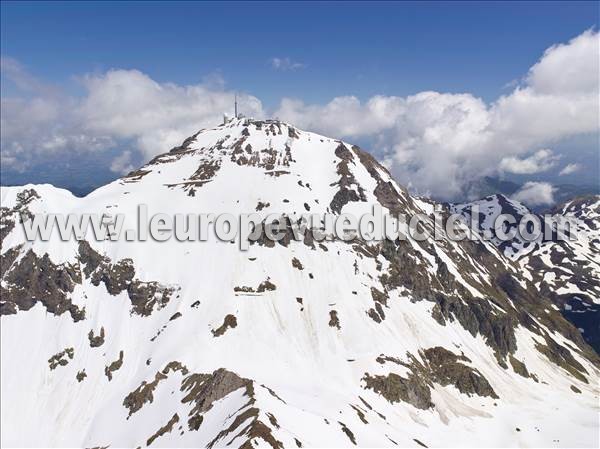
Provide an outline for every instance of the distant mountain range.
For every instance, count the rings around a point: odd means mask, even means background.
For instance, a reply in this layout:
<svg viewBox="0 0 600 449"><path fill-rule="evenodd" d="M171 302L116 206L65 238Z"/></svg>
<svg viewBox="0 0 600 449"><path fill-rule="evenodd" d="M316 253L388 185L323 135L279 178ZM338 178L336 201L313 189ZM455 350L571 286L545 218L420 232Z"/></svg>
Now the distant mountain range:
<svg viewBox="0 0 600 449"><path fill-rule="evenodd" d="M513 195L521 189L524 185L515 182L494 177L484 177L480 179L472 182L467 188L470 197L475 198L481 198L492 195L501 194L509 197ZM557 184L552 184L555 189L553 196L556 204L560 204L575 197L589 195L596 195L600 194L600 183L593 185ZM553 205L540 206L534 207L531 209L536 212L544 212L553 208Z"/></svg>
<svg viewBox="0 0 600 449"><path fill-rule="evenodd" d="M549 239L539 238L533 241L527 241L517 234L512 240L505 241L491 240L506 256L516 262L524 275L533 282L542 295L550 299L561 313L580 330L584 339L600 354L600 195L586 195L573 198L553 208L552 215L548 220L556 223L560 218L567 217L572 219L575 225L571 233L573 240L558 240L554 235ZM451 205L451 211L463 214L468 221L476 205L482 218L479 222L480 233L491 233L496 218L502 214L514 215L519 220L525 215L534 213L524 205L501 194L489 196L473 202ZM540 215L540 222L544 223L544 217Z"/></svg>

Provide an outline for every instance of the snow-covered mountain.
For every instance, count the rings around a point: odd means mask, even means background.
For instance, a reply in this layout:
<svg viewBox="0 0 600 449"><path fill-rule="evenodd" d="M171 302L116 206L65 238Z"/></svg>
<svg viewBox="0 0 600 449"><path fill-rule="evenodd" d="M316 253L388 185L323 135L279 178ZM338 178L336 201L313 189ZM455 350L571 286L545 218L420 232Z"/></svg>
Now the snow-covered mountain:
<svg viewBox="0 0 600 449"><path fill-rule="evenodd" d="M239 213L348 212L360 216L378 202L390 213L433 214L433 204L412 197L367 153L354 146L279 122L245 119L200 132L138 170L81 198L46 184L2 188L1 242L2 446L222 447L407 446L598 446L598 387L600 359L547 297L538 280L490 242L440 240L383 242L290 240L274 243L259 241L243 252L236 245L212 239L203 242L111 241L27 242L19 222L34 213L126 213L126 227L134 228L138 204L147 203L150 213ZM431 221L423 228L433 233Z"/></svg>
<svg viewBox="0 0 600 449"><path fill-rule="evenodd" d="M522 256L531 252L536 246L536 242L530 242L525 239L517 232L513 238L508 240L502 240L497 237L494 231L496 219L502 215L508 215L514 217L517 223L521 221L525 216L532 213L526 206L501 194L494 194L486 197L482 199L465 203L455 204L450 204L449 208L451 212L463 215L470 224L471 215L478 212L478 229L481 235L485 237L501 250L504 255L514 260ZM517 227L517 224L509 224L507 231Z"/></svg>
<svg viewBox="0 0 600 449"><path fill-rule="evenodd" d="M490 239L506 256L517 263L521 272L532 282L541 295L549 299L561 310L563 315L581 331L585 340L600 354L600 195L589 195L575 198L555 207L550 214L539 215L540 222L550 225L566 218L572 220L573 228L567 233L570 238L559 240L554 234L548 238L539 238L533 241L527 241L517 233L513 239L502 242L496 238ZM511 214L519 219L529 214L535 214L524 205L501 195L493 195L474 202L454 205L450 207L453 212L460 213L469 221L476 206L480 215L479 230L482 235L486 233L492 235L495 218L502 214Z"/></svg>

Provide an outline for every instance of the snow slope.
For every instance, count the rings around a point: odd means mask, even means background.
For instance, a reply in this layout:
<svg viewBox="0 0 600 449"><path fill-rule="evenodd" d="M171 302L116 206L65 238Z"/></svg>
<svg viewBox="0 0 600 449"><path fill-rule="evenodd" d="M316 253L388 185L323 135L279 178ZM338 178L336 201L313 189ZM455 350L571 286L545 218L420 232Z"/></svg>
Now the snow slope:
<svg viewBox="0 0 600 449"><path fill-rule="evenodd" d="M26 242L18 218L33 213L124 213L127 227L135 228L137 204L146 203L151 213L219 213L350 212L360 216L378 202L390 213L431 213L431 204L412 198L373 158L356 147L279 122L243 119L201 132L132 173L81 198L46 184L2 188L1 339L2 446L222 447L481 446L598 447L599 359L573 326L566 321L515 263L490 242L414 241L395 242L285 241L273 245L260 241L244 252L235 244L210 239L204 242L152 241Z"/></svg>

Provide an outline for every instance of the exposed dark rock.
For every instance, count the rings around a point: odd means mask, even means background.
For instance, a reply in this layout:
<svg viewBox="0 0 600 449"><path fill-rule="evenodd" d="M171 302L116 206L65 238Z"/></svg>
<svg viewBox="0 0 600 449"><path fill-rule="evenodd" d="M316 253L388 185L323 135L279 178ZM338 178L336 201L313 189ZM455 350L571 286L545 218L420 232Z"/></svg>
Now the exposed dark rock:
<svg viewBox="0 0 600 449"><path fill-rule="evenodd" d="M339 421L337 422L341 425L341 429L344 433L355 446L356 444L356 440L354 435L343 422Z"/></svg>
<svg viewBox="0 0 600 449"><path fill-rule="evenodd" d="M276 290L276 285L271 282L267 279L260 284L257 289L257 292L260 293L267 291L272 291Z"/></svg>
<svg viewBox="0 0 600 449"><path fill-rule="evenodd" d="M385 167L384 167L369 153L362 150L357 146L353 146L352 150L358 157L360 161L367 170L373 179L376 181L377 185L373 192L375 196L381 205L389 209L394 216L409 210L415 206L407 193L403 188L399 186L399 191L394 187L392 183L388 181L384 181L380 173L386 173L391 179L391 176Z"/></svg>
<svg viewBox="0 0 600 449"><path fill-rule="evenodd" d="M245 410L237 416L231 425L226 429L220 432L217 436L207 447L211 448L215 446L216 442L237 430L240 426L245 425L236 435L236 437L244 435L248 438L240 447L240 449L253 449L252 441L256 439L260 439L266 442L274 449L283 449L283 444L274 437L271 430L268 426L258 419L259 415L259 408L252 407Z"/></svg>
<svg viewBox="0 0 600 449"><path fill-rule="evenodd" d="M134 280L129 286L127 292L132 304L132 311L137 314L143 316L149 316L155 308L159 310L164 307L170 300L176 289L170 287L166 287L156 282L145 282Z"/></svg>
<svg viewBox="0 0 600 449"><path fill-rule="evenodd" d="M17 222L21 223L32 218L32 215L28 207L29 204L35 200L40 199L39 194L33 189L25 189L17 193L15 206L11 208L5 207L0 207L0 249L4 250L3 245L4 240L12 231L15 227Z"/></svg>
<svg viewBox="0 0 600 449"><path fill-rule="evenodd" d="M367 311L367 315L377 323L381 323L382 321L382 319L378 313L375 309L372 308Z"/></svg>
<svg viewBox="0 0 600 449"><path fill-rule="evenodd" d="M123 404L129 411L128 418L142 408L145 403L152 403L154 398L153 393L160 382L166 379L171 372L180 372L184 375L188 375L188 369L179 362L174 361L169 363L160 371L156 373L154 379L150 382L143 381L141 385L139 386L125 397Z"/></svg>
<svg viewBox="0 0 600 449"><path fill-rule="evenodd" d="M361 397L359 396L360 401L363 403L368 410L373 410L372 406L366 401Z"/></svg>
<svg viewBox="0 0 600 449"><path fill-rule="evenodd" d="M519 317L512 313L499 313L492 303L506 297L499 292L493 292L497 297L490 296L489 300L479 300L473 297L471 293L455 282L444 263L438 262L438 271L434 277L428 272L427 265L420 254L414 250L408 242L401 241L397 243L386 240L382 242L381 253L390 263L388 271L379 278L388 291L400 287L410 290L416 299L425 299L436 303L433 309L433 316L439 323L444 325L447 320L452 321L456 320L475 337L478 333L483 335L487 343L496 351L499 361L516 350L516 341L514 330L519 321ZM509 303L505 299L499 304L502 309L511 310ZM423 263L416 263L420 258ZM456 295L457 290L461 296Z"/></svg>
<svg viewBox="0 0 600 449"><path fill-rule="evenodd" d="M3 275L3 282L0 288L2 303L0 310L2 314L14 313L18 310L30 310L38 301L51 313L58 316L68 311L75 322L85 318L85 311L72 303L70 295L77 284L81 282L81 273L78 267L68 264L55 265L46 253L42 258L30 250L17 262L12 264ZM13 253L8 257L14 257Z"/></svg>
<svg viewBox="0 0 600 449"><path fill-rule="evenodd" d="M270 413L266 413L268 417L269 421L275 428L279 429L280 427L275 416L274 415Z"/></svg>
<svg viewBox="0 0 600 449"><path fill-rule="evenodd" d="M124 352L121 350L119 354L119 359L115 361L114 361L109 365L105 367L105 374L109 381L111 381L113 376L112 377L112 373L118 370L122 367L123 362Z"/></svg>
<svg viewBox="0 0 600 449"><path fill-rule="evenodd" d="M381 304L382 303L376 302L375 305L375 309L377 312L377 313L381 320L382 322L385 318L385 313Z"/></svg>
<svg viewBox="0 0 600 449"><path fill-rule="evenodd" d="M385 363L389 362L397 364L397 365L406 366L406 363L402 362L399 358L388 356L384 356L383 354L376 358L376 361L381 364L385 364Z"/></svg>
<svg viewBox="0 0 600 449"><path fill-rule="evenodd" d="M368 424L368 422L366 419L365 415L361 409L357 406L353 405L351 405L351 407L357 414L359 418L364 424Z"/></svg>
<svg viewBox="0 0 600 449"><path fill-rule="evenodd" d="M340 214L342 209L347 203L352 202L356 202L361 201L356 191L345 188L341 188L334 196L330 204L330 209L335 213Z"/></svg>
<svg viewBox="0 0 600 449"><path fill-rule="evenodd" d="M21 252L23 246L22 244L14 247L10 248L0 255L0 278L4 278L5 273L9 271Z"/></svg>
<svg viewBox="0 0 600 449"><path fill-rule="evenodd" d="M145 381L135 390L128 395L124 400L123 405L130 410L128 417L139 410L147 402L153 402L153 391L161 380L166 378L167 376L161 373L157 373L154 381L147 383Z"/></svg>
<svg viewBox="0 0 600 449"><path fill-rule="evenodd" d="M422 409L433 407L430 388L436 383L443 386L454 385L460 392L470 396L474 394L484 397L498 398L492 387L479 371L461 362L471 362L465 356L455 354L443 347L433 347L420 352L425 364L420 363L417 359L409 354L410 363L403 362L397 358L382 355L375 360L380 363L392 362L410 369L411 373L405 378L393 372L385 376L377 376L365 375L366 388L372 389L386 398L390 402L404 401Z"/></svg>
<svg viewBox="0 0 600 449"><path fill-rule="evenodd" d="M104 270L96 270L92 273L91 280L92 284L96 286L103 282L109 294L116 295L128 288L134 278L135 270L131 259L123 259L114 264L110 264L106 265Z"/></svg>
<svg viewBox="0 0 600 449"><path fill-rule="evenodd" d="M171 432L175 424L179 421L179 417L176 412L167 423L167 424L159 429L151 436L147 439L146 445L149 446L158 438L166 433Z"/></svg>
<svg viewBox="0 0 600 449"><path fill-rule="evenodd" d="M129 172L127 175L122 178L123 182L129 183L136 182L138 181L151 172L151 170L145 170L142 168Z"/></svg>
<svg viewBox="0 0 600 449"><path fill-rule="evenodd" d="M76 378L78 382L82 382L87 376L85 369L81 371L80 371L76 374Z"/></svg>
<svg viewBox="0 0 600 449"><path fill-rule="evenodd" d="M35 200L41 198L35 189L25 189L17 193L16 197L17 199L16 204L17 202L17 207L21 207L21 210Z"/></svg>
<svg viewBox="0 0 600 449"><path fill-rule="evenodd" d="M420 409L427 409L433 407L431 400L431 394L429 386L415 374L410 374L408 378L404 378L394 373L391 373L385 376L379 375L371 376L367 373L363 379L366 383L366 388L371 389L384 397L390 402L406 402Z"/></svg>
<svg viewBox="0 0 600 449"><path fill-rule="evenodd" d="M432 366L436 366L436 367L447 364L455 363L458 361L470 362L472 361L463 355L457 355L443 347L434 347L424 350L423 352L425 356Z"/></svg>
<svg viewBox="0 0 600 449"><path fill-rule="evenodd" d="M13 214L13 210L6 208L2 207L0 210L0 249L2 249L4 240L7 236L11 233L15 226L15 220Z"/></svg>
<svg viewBox="0 0 600 449"><path fill-rule="evenodd" d="M340 160L337 166L337 172L340 176L339 181L333 185L339 186L339 190L335 194L330 203L330 209L333 213L340 214L344 206L349 202L366 201L366 196L363 188L359 184L352 173L349 168L350 163L355 164L353 154L341 141L335 151L336 155ZM353 190L352 186L356 187Z"/></svg>
<svg viewBox="0 0 600 449"><path fill-rule="evenodd" d="M250 380L243 378L232 372L222 368L215 371L211 374L191 374L184 378L181 385L181 391L187 393L182 400L183 403L190 403L194 405L189 414L191 416L204 413L212 408L213 403L221 399L239 388L245 388L247 396L253 395L253 386Z"/></svg>
<svg viewBox="0 0 600 449"><path fill-rule="evenodd" d="M170 153L177 153L187 151L191 145L200 133L202 131L198 131L198 132L187 138L183 141L181 145L175 147L170 150Z"/></svg>
<svg viewBox="0 0 600 449"><path fill-rule="evenodd" d="M224 321L222 325L218 328L214 330L212 330L212 333L214 337L218 337L224 334L229 328L233 328L237 327L237 320L235 316L231 314L228 314L224 319Z"/></svg>
<svg viewBox="0 0 600 449"><path fill-rule="evenodd" d="M299 137L299 136L296 129L294 127L290 126L288 126L288 137L295 139L298 139Z"/></svg>
<svg viewBox="0 0 600 449"><path fill-rule="evenodd" d="M267 203L260 201L259 201L256 207L256 211L260 211L270 206L270 203L267 202Z"/></svg>
<svg viewBox="0 0 600 449"><path fill-rule="evenodd" d="M526 366L524 363L516 359L514 356L510 355L509 357L509 361L515 373L516 373L522 376L522 377L529 378L530 376Z"/></svg>
<svg viewBox="0 0 600 449"><path fill-rule="evenodd" d="M146 282L135 279L135 270L131 259L123 259L114 264L110 263L110 259L101 255L91 248L87 241L79 241L79 262L84 265L83 273L90 278L93 285L97 286L103 283L110 294L115 296L125 290L132 304L132 312L142 316L149 316L154 310L163 308L170 300L175 291L173 287L166 287L154 281Z"/></svg>
<svg viewBox="0 0 600 449"><path fill-rule="evenodd" d="M304 268L300 260L295 257L293 258L292 259L292 266L297 269L299 270L303 270Z"/></svg>
<svg viewBox="0 0 600 449"><path fill-rule="evenodd" d="M214 402L241 388L245 388L245 394L249 399L246 405L239 410L245 410L238 414L228 428L224 429L208 444L209 449L213 447L226 436L230 439L244 435L247 439L240 447L251 448L251 441L260 437L272 447L279 449L283 447L282 443L275 439L270 428L258 419L259 409L251 406L255 403L254 394L254 386L252 381L240 377L236 374L224 369L220 369L210 374L191 374L183 380L181 390L187 394L182 400L183 403L190 403L194 405L189 414L188 426L192 431L199 427L202 421L201 415L212 407Z"/></svg>
<svg viewBox="0 0 600 449"><path fill-rule="evenodd" d="M374 302L387 306L388 296L384 293L380 291L376 288L375 287L371 287L371 294L374 301Z"/></svg>
<svg viewBox="0 0 600 449"><path fill-rule="evenodd" d="M97 336L94 335L94 331L90 330L88 334L88 338L90 343L90 347L95 348L95 347L99 347L103 345L105 341L105 334L104 327L101 327L99 335Z"/></svg>
<svg viewBox="0 0 600 449"><path fill-rule="evenodd" d="M190 177L189 179L196 182L192 184L197 186L201 186L206 183L213 179L215 175L219 170L221 165L220 161L216 160L210 160L208 161L204 161Z"/></svg>
<svg viewBox="0 0 600 449"><path fill-rule="evenodd" d="M496 394L485 377L476 369L459 362L461 361L470 362L470 360L463 356L459 356L441 347L434 347L422 351L429 364L428 369L428 373L432 381L443 386L453 385L462 393L469 395L475 394L484 397L499 398Z"/></svg>
<svg viewBox="0 0 600 449"><path fill-rule="evenodd" d="M239 293L263 293L266 291L272 291L276 290L276 286L268 279L259 284L259 285L256 289L252 287L248 286L238 286L234 287L234 292Z"/></svg>
<svg viewBox="0 0 600 449"><path fill-rule="evenodd" d="M51 370L55 370L54 369L59 366L66 366L74 357L74 348L70 347L54 355L48 359L48 363Z"/></svg>
<svg viewBox="0 0 600 449"><path fill-rule="evenodd" d="M105 265L109 263L109 259L106 257L104 257L97 252L91 248L90 244L86 241L80 241L78 245L78 258L80 263L83 264L83 270L82 270L86 277L90 277L95 270L102 265Z"/></svg>
<svg viewBox="0 0 600 449"><path fill-rule="evenodd" d="M329 323L328 323L330 327L334 327L338 329L339 330L341 329L340 324L339 317L338 319L337 311L333 310L332 309L329 313L330 317Z"/></svg>

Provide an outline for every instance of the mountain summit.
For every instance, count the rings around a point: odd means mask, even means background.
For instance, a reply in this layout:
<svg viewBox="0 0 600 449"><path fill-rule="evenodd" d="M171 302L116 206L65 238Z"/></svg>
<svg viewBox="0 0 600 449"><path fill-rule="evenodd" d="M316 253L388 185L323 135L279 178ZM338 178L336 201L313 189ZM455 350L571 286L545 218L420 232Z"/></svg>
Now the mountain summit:
<svg viewBox="0 0 600 449"><path fill-rule="evenodd" d="M373 157L357 147L273 120L239 119L199 132L144 166L80 199L46 184L1 188L2 446L222 447L407 446L598 446L598 385L600 359L516 262L487 241L416 240L372 242L360 240L254 242L247 251L214 239L200 242L176 241L26 241L19 221L40 213L87 214L125 214L125 227L135 228L138 204L146 204L150 213L177 214L304 213L365 214L377 203L391 214L420 213L432 218L422 227L432 234L434 203L410 196Z"/></svg>

